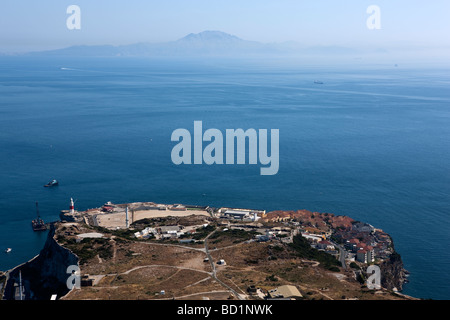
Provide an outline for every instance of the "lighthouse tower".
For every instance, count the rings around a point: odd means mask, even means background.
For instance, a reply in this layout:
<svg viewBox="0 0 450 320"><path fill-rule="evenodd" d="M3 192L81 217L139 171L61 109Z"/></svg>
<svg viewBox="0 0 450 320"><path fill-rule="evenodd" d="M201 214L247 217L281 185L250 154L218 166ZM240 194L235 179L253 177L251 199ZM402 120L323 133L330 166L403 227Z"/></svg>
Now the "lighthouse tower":
<svg viewBox="0 0 450 320"><path fill-rule="evenodd" d="M83 217L83 216L76 211L74 207L74 202L73 198L70 198L70 205L69 210L61 210L60 213L60 219L61 221L72 222L82 222L84 218Z"/></svg>

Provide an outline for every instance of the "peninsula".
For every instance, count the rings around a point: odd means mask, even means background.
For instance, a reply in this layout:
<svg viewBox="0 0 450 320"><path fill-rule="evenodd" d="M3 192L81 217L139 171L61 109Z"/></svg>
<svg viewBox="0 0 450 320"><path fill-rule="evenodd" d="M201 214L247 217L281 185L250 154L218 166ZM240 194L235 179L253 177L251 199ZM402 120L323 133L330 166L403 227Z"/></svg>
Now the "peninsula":
<svg viewBox="0 0 450 320"><path fill-rule="evenodd" d="M241 300L401 300L414 298L401 294L402 285L407 278L400 255L395 250L391 237L383 231L363 222L356 221L349 217L303 210L266 212L265 210L173 204L169 205L147 202L116 204L108 202L100 207L81 211L75 210L72 200L69 210L61 210L60 221L52 223L45 246L37 257L3 274L0 280L3 299L14 300L21 296L27 299L62 299L66 300L105 299L222 300L232 299ZM381 271L381 289L369 289L366 284L369 275L365 272L369 265L377 265ZM69 285L75 276L79 278L78 285ZM69 270L75 267L80 273L74 274Z"/></svg>

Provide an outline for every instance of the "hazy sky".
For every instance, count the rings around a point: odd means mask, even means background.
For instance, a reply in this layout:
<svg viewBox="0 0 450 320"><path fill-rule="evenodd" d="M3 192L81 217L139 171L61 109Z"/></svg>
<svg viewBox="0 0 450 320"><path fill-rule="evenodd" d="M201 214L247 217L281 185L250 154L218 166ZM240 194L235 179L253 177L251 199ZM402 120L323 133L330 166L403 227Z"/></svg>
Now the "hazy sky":
<svg viewBox="0 0 450 320"><path fill-rule="evenodd" d="M419 45L430 47L439 46L450 47L450 0L444 0L340 0L158 0L113 0L0 0L0 51L5 52L50 49L82 44L127 44L139 42L156 42L177 40L189 33L196 33L206 30L218 30L232 34L244 39L265 42L296 41L306 45L386 46L384 47ZM81 30L69 30L66 25L66 21L69 16L66 12L68 5L78 5L81 9ZM366 11L370 5L378 5L381 11L381 30L369 30L365 24L370 15Z"/></svg>

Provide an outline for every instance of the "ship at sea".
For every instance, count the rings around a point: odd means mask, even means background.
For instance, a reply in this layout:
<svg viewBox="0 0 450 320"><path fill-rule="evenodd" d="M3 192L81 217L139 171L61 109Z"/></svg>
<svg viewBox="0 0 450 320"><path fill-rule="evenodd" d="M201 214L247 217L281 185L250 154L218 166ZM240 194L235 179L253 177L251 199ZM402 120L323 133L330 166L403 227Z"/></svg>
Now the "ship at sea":
<svg viewBox="0 0 450 320"><path fill-rule="evenodd" d="M58 181L54 179L55 180L53 180L49 182L45 185L43 186L45 187L49 187L58 186L59 184L59 182Z"/></svg>
<svg viewBox="0 0 450 320"><path fill-rule="evenodd" d="M38 204L36 201L36 207L37 215L36 219L32 220L32 227L34 231L43 231L47 230L47 226L44 221L40 218L38 206Z"/></svg>

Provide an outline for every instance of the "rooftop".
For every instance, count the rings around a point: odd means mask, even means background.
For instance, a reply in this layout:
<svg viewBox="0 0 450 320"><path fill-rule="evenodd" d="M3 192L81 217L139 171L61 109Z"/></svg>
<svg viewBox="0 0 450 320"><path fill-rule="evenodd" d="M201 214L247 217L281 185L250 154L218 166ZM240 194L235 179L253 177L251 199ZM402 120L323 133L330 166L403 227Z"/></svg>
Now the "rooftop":
<svg viewBox="0 0 450 320"><path fill-rule="evenodd" d="M271 298L293 298L297 297L299 298L303 297L302 295L296 287L291 285L284 285L269 291L269 294Z"/></svg>

